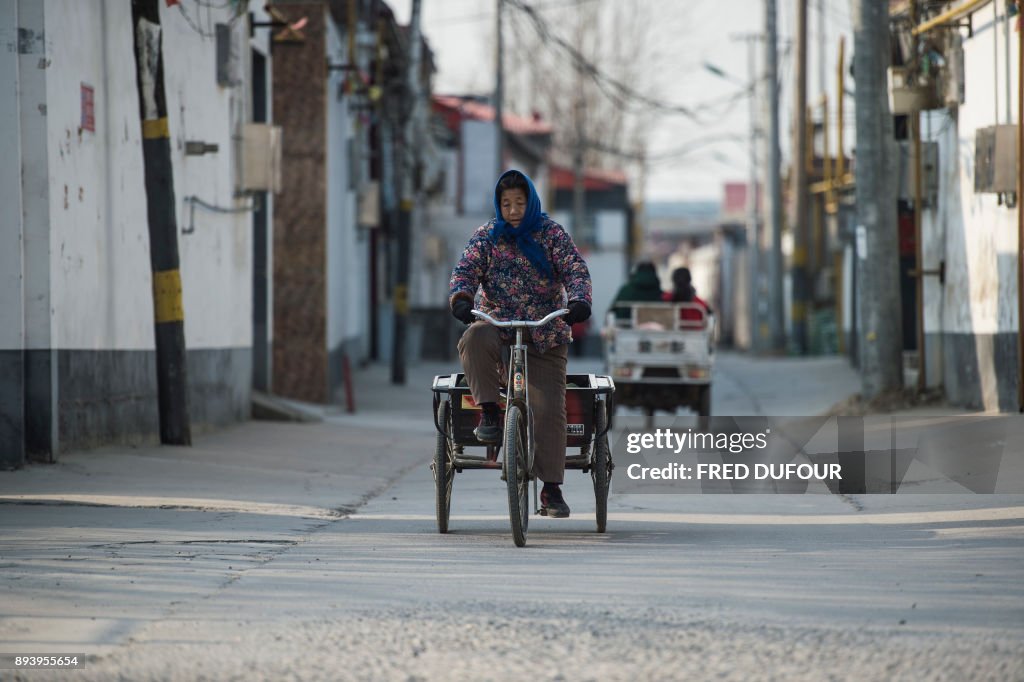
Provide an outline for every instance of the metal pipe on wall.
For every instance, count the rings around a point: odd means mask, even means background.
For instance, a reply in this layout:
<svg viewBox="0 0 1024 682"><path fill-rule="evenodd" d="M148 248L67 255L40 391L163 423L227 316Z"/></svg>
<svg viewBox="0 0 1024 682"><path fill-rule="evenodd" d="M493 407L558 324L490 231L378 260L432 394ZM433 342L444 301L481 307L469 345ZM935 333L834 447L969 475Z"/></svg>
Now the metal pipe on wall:
<svg viewBox="0 0 1024 682"><path fill-rule="evenodd" d="M924 33L934 28L955 20L993 0L969 0L963 4L946 11L921 24L915 26L910 33L915 36Z"/></svg>
<svg viewBox="0 0 1024 682"><path fill-rule="evenodd" d="M844 140L844 116L845 94L844 90L845 48L845 38L841 36L839 40L839 47L837 69L838 78L837 97L838 124L837 136L838 149L835 174L836 180L840 185L844 183L845 163Z"/></svg>
<svg viewBox="0 0 1024 682"><path fill-rule="evenodd" d="M1017 378L1018 396L1018 410L1024 413L1024 209L1020 206L1024 197L1024 125L1022 125L1022 113L1024 113L1024 21L1018 13L1018 77L1017 110L1018 123L1017 128L1017 218L1018 237L1017 258L1018 300L1018 374Z"/></svg>
<svg viewBox="0 0 1024 682"><path fill-rule="evenodd" d="M920 124L920 112L915 110L909 116L912 129L914 164L914 223L915 245L915 282L916 332L918 359L917 390L922 393L927 388L924 322L924 271L921 216L923 204L922 197L922 146Z"/></svg>

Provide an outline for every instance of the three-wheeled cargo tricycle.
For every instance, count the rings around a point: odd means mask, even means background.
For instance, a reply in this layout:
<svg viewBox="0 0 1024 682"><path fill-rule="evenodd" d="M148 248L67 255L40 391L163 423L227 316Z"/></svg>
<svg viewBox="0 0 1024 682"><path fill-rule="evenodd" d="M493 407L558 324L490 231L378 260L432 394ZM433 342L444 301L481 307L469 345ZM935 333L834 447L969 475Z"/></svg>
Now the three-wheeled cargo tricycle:
<svg viewBox="0 0 1024 682"><path fill-rule="evenodd" d="M616 405L644 409L650 427L656 409L674 413L678 407L688 407L703 418L711 415L711 386L714 355L714 317L703 306L693 303L620 302L609 312L603 332L606 368L616 385Z"/></svg>
<svg viewBox="0 0 1024 682"><path fill-rule="evenodd" d="M568 311L563 309L537 321L498 321L479 311L473 311L477 317L496 326L510 328L516 332L516 343L512 345L500 406L504 426L502 443L485 445L473 433L483 411L474 401L464 375L460 373L435 376L433 383L433 410L437 437L432 467L435 482L437 528L440 533L448 533L455 474L474 469L499 470L507 484L510 520L516 546L525 545L529 514L528 486L532 480L534 509L539 510L537 482L532 473L534 452L533 417L529 403L527 349L522 337L525 329L547 323ZM607 521L607 501L613 465L608 435L612 424L615 385L610 377L591 374L568 374L566 379L567 449L578 448L578 452L566 454L566 469L590 473L595 494L597 532L605 533Z"/></svg>

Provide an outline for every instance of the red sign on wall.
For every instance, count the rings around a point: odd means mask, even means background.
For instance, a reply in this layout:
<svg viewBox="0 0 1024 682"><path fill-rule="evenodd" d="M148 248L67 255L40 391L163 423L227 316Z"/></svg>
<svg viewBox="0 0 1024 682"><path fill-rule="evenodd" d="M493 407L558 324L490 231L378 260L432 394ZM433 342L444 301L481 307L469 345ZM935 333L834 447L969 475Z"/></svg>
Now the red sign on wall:
<svg viewBox="0 0 1024 682"><path fill-rule="evenodd" d="M82 82L81 87L81 121L80 125L83 131L95 132L94 95L94 88Z"/></svg>

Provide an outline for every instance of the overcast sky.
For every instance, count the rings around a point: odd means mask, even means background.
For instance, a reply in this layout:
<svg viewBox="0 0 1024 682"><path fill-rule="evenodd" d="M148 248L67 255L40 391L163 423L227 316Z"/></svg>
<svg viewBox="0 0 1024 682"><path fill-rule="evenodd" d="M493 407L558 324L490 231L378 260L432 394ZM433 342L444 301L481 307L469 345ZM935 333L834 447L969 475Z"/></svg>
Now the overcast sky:
<svg viewBox="0 0 1024 682"><path fill-rule="evenodd" d="M582 0L604 2L649 2L668 15L653 28L662 40L673 46L674 56L666 69L658 95L659 99L689 106L726 97L741 88L749 79L747 44L734 38L743 34L764 32L764 0ZM724 181L746 181L749 175L749 102L741 98L730 110L718 113L710 126L676 116L662 118L652 132L650 155L708 137L739 135L739 141L724 140L706 147L686 158L652 164L646 185L646 200L720 199ZM494 80L495 0L422 0L424 32L434 52L438 68L434 91L441 93L492 93ZM815 101L819 94L818 6L824 7L827 66L827 86L834 103L836 46L840 32L846 35L847 62L852 54L848 0L809 0L810 70L808 76L808 98ZM792 53L780 55L780 70L783 80L783 154L788 156L793 70ZM791 38L795 22L796 0L777 0L780 38ZM412 0L390 0L399 22L408 23ZM708 62L731 76L735 83L715 75L703 67ZM531 0L532 5L570 4L572 0ZM757 49L757 71L763 73L763 46ZM853 117L847 116L848 139L852 139ZM852 102L847 101L847 112L852 111Z"/></svg>

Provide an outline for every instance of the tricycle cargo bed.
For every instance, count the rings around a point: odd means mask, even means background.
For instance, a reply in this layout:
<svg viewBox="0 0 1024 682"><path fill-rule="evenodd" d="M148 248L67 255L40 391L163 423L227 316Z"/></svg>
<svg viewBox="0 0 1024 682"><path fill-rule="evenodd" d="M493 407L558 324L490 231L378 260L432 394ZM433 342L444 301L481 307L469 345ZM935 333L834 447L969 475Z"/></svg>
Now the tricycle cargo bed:
<svg viewBox="0 0 1024 682"><path fill-rule="evenodd" d="M610 394L616 389L610 377L591 374L567 374L566 382L567 447L581 447L589 443L594 434L595 397L602 394ZM464 374L439 375L435 377L432 388L435 396L435 413L437 403L449 395L452 414L453 439L456 444L467 446L484 446L476 438L473 432L480 420L481 408L474 401L464 375ZM499 406L504 420L505 403L503 398Z"/></svg>
<svg viewBox="0 0 1024 682"><path fill-rule="evenodd" d="M687 303L634 302L617 304L608 317L604 331L606 368L619 387L615 402L620 405L645 408L649 414L656 410L674 412L677 407L688 407L701 414L708 414L714 354L714 318L702 305Z"/></svg>

